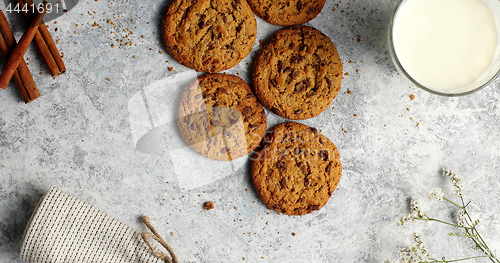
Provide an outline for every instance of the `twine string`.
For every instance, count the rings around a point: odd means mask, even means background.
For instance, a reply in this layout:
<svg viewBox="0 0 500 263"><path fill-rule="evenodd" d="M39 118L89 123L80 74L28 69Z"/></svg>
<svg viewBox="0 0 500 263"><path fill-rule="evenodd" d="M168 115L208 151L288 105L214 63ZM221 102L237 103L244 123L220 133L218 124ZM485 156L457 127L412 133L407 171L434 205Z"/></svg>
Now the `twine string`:
<svg viewBox="0 0 500 263"><path fill-rule="evenodd" d="M168 263L178 263L178 260L173 250L157 232L151 223L148 216L144 216L142 220L143 223L149 228L152 233L153 234L146 232L141 233L141 235L144 241L152 251L153 255L162 260ZM153 239L159 243L169 252L170 256L157 250L149 240L148 237L152 238Z"/></svg>

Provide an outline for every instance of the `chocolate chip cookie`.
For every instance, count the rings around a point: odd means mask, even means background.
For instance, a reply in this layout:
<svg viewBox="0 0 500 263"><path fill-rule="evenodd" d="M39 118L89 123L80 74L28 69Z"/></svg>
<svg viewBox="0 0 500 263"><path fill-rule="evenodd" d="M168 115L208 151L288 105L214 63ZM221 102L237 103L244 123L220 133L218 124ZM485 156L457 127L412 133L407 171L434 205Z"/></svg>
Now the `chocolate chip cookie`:
<svg viewBox="0 0 500 263"><path fill-rule="evenodd" d="M260 143L267 128L266 114L262 106L257 99L246 82L236 76L217 73L202 75L195 81L188 85L182 95L178 113L178 125L180 133L186 143L200 155L216 160L225 161L230 161L246 155L255 149Z"/></svg>
<svg viewBox="0 0 500 263"><path fill-rule="evenodd" d="M163 32L162 36L168 52L181 64L198 71L214 73L228 69L236 65L249 54L255 42L257 29L257 23L251 9L246 0L173 0L168 9L163 22Z"/></svg>
<svg viewBox="0 0 500 263"><path fill-rule="evenodd" d="M266 0L248 0L251 7L258 16L271 24L284 26L297 25L308 22L316 17L321 11L326 1L327 0L290 0L286 1Z"/></svg>
<svg viewBox="0 0 500 263"><path fill-rule="evenodd" d="M269 39L257 56L253 69L253 85L257 96L263 105L276 114L289 119L298 120L310 118L318 115L330 105L340 89L342 78L342 64L335 46L329 38L318 30L307 26L296 26L279 31Z"/></svg>
<svg viewBox="0 0 500 263"><path fill-rule="evenodd" d="M294 122L281 124L268 131L264 137L260 149L253 154L251 169L253 183L262 201L266 204L268 208L289 215L304 215L319 209L325 205L337 186L341 177L342 169L339 154L334 144L314 128Z"/></svg>

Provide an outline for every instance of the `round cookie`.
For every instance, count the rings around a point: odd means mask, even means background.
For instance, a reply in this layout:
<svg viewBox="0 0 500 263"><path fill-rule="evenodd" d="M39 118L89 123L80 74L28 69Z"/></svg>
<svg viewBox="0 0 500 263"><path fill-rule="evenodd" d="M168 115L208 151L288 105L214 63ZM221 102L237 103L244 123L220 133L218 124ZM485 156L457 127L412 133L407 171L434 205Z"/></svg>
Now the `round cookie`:
<svg viewBox="0 0 500 263"><path fill-rule="evenodd" d="M246 0L173 0L168 9L163 21L163 30L162 37L168 51L179 63L198 71L214 73L228 69L236 65L249 54L255 42L257 30L257 23L251 9Z"/></svg>
<svg viewBox="0 0 500 263"><path fill-rule="evenodd" d="M308 22L316 17L321 11L326 1L327 0L290 0L286 1L264 0L248 0L248 2L256 14L263 19L271 24L285 26L297 25Z"/></svg>
<svg viewBox="0 0 500 263"><path fill-rule="evenodd" d="M225 161L230 161L246 155L252 151L260 144L267 127L267 123L265 111L251 90L247 83L237 76L215 73L202 75L195 81L188 85L182 94L178 112L178 125L179 131L185 142L200 155L216 160Z"/></svg>
<svg viewBox="0 0 500 263"><path fill-rule="evenodd" d="M251 166L252 178L253 183L262 201L266 204L268 208L289 215L303 215L319 209L325 205L340 181L342 170L339 154L334 144L314 128L294 122L280 124L267 132L259 149L252 157L253 162Z"/></svg>
<svg viewBox="0 0 500 263"><path fill-rule="evenodd" d="M257 56L253 69L253 84L255 93L263 105L279 116L294 120L307 119L318 115L330 105L340 89L342 78L342 63L335 46L329 38L318 30L307 26L295 26L279 31L269 39Z"/></svg>

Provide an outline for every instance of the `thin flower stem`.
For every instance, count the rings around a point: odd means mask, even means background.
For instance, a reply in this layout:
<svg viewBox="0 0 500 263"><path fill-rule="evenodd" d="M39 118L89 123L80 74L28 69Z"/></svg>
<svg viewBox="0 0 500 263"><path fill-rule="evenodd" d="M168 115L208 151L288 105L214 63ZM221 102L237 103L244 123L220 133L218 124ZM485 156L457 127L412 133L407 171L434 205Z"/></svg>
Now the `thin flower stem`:
<svg viewBox="0 0 500 263"><path fill-rule="evenodd" d="M441 263L456 262L463 261L473 259L480 258L484 258L489 256L472 256L474 257L469 257L460 259L450 260L440 260L430 259L433 261L422 261L418 263L432 263L443 262Z"/></svg>
<svg viewBox="0 0 500 263"><path fill-rule="evenodd" d="M460 226L456 224L451 223L436 219L427 217L427 218L423 219L425 218L419 219L414 219L416 220L429 221L433 221L448 225L460 228L468 229L468 227Z"/></svg>
<svg viewBox="0 0 500 263"><path fill-rule="evenodd" d="M472 219L466 208L470 202L470 200L466 205L464 201L462 196L460 196L460 199L463 206L462 208L464 211L466 215L469 220L467 223L470 227L469 228L465 228L466 230L466 234L472 237L470 237L481 251L486 254L489 259L493 262L496 263L500 263L500 262L489 248L486 243L477 230L473 220ZM454 202L448 201L452 204Z"/></svg>
<svg viewBox="0 0 500 263"><path fill-rule="evenodd" d="M405 262L415 262L419 260L427 260L425 261L419 261L419 263L444 263L457 262L481 258L489 258L492 263L500 263L500 260L496 258L496 257L480 234L477 228L480 220L473 220L467 209L468 205L472 202L469 201L465 204L462 194L461 183L461 179L452 172L448 170L443 170L443 175L447 175L451 178L457 194L459 198L459 202L455 202L445 197L440 188L431 189L428 196L443 200L460 209L456 223L448 222L434 218L432 218L421 212L417 202L413 198L410 206L412 213L400 219L403 223L415 220L428 221L434 221L446 225L463 229L463 233L450 233L451 236L458 236L470 238L476 246L476 248L482 252L480 256L474 256L452 260L448 260L444 257L441 259L435 259L429 256L427 249L418 235L416 235L415 241L418 246L412 246L406 249L401 249L402 254L399 258Z"/></svg>
<svg viewBox="0 0 500 263"><path fill-rule="evenodd" d="M443 197L443 201L444 200L452 204L452 205L456 206L461 209L465 209L465 206L461 206L448 199L445 197Z"/></svg>

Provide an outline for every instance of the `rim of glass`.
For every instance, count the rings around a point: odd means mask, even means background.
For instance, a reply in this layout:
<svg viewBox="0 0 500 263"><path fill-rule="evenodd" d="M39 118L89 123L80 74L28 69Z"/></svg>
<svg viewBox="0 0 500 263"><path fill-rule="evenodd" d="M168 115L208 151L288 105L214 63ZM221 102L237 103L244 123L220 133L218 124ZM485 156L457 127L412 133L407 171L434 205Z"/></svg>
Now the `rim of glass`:
<svg viewBox="0 0 500 263"><path fill-rule="evenodd" d="M391 18L389 26L388 38L388 42L390 55L397 69L404 75L413 83L420 88L428 92L438 95L442 96L455 97L467 95L473 93L482 89L486 87L494 81L500 74L500 67L497 69L495 74L487 81L483 84L471 90L463 92L457 93L446 93L437 91L427 87L423 85L414 79L404 68L401 64L396 54L393 41L393 31L394 21L401 5L408 0L400 0L397 4Z"/></svg>

